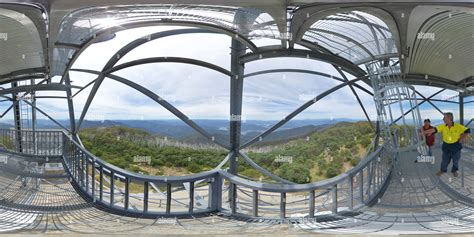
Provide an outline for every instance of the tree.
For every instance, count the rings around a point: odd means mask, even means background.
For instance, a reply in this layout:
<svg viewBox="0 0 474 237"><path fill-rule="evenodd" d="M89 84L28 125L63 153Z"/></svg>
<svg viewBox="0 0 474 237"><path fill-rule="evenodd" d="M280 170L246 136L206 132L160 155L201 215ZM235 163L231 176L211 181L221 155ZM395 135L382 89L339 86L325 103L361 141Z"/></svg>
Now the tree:
<svg viewBox="0 0 474 237"><path fill-rule="evenodd" d="M276 172L276 174L280 177L296 183L306 183L310 182L311 178L309 171L309 169L302 164L295 163L293 164L286 163L282 165L281 165Z"/></svg>

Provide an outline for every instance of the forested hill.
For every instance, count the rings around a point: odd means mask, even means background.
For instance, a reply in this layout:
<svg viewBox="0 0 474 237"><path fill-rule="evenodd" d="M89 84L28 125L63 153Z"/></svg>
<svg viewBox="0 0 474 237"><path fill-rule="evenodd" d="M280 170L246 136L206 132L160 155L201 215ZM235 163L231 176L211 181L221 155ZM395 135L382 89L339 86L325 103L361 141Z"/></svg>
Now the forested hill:
<svg viewBox="0 0 474 237"><path fill-rule="evenodd" d="M258 164L282 177L298 183L306 183L332 177L341 173L357 164L365 153L373 135L373 131L367 122L341 122L310 133L306 136L289 140L284 138L280 143L273 141L268 147L257 145L249 147L245 152ZM218 165L227 154L225 150L206 144L192 143L171 139L164 136L155 135L143 130L121 126L98 128L89 128L81 130L80 137L85 147L95 155L115 165L132 171L156 175L182 175L209 170ZM260 177L259 173L239 159L239 174L257 179L265 179L265 177ZM150 163L142 162L149 159Z"/></svg>

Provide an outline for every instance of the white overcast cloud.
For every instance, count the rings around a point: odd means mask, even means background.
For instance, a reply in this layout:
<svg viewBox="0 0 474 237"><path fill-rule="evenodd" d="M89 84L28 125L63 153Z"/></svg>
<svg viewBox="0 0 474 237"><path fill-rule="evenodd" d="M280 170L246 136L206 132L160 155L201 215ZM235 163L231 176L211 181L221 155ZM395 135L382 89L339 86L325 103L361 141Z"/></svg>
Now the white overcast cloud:
<svg viewBox="0 0 474 237"><path fill-rule="evenodd" d="M230 88L230 80L227 76L215 71L198 66L174 63L155 63L119 70L116 74L143 86L164 98L192 119L229 119ZM339 84L336 80L315 75L296 73L272 73L245 78L243 97L243 119L259 120L280 120L313 97ZM231 40L228 36L217 34L190 34L168 37L155 40L142 45L120 59L119 64L147 57L182 57L202 60L230 70L230 44ZM144 95L116 81L106 78L91 106L86 119L164 119L175 118L172 114ZM113 40L92 45L76 61L73 68L82 68L96 70L101 70L110 57L123 46L135 39L157 31L176 29L178 27L146 27L119 32ZM345 87L329 95L296 117L297 119L345 118L366 119L363 112L349 87ZM337 77L341 77L331 65L306 59L280 58L259 60L246 64L245 74L263 70L276 69L303 69L323 72ZM37 105L55 118L64 119L68 117L66 102L55 99L42 99ZM373 97L356 88L356 91L360 97L370 117L375 121L376 115ZM74 100L76 119L79 118L91 88L89 87L76 96ZM83 86L95 79L95 75L71 71L71 77L74 84ZM441 115L426 102L421 108L422 116L434 118ZM429 96L440 89L430 87L416 87L425 96ZM441 109L457 112L457 104L437 103ZM280 43L274 40L259 40L259 45ZM449 91L435 98L446 98L457 93ZM472 112L466 111L466 118L473 117ZM357 84L370 89L363 82ZM349 79L354 78L347 74ZM2 104L1 108L8 106Z"/></svg>

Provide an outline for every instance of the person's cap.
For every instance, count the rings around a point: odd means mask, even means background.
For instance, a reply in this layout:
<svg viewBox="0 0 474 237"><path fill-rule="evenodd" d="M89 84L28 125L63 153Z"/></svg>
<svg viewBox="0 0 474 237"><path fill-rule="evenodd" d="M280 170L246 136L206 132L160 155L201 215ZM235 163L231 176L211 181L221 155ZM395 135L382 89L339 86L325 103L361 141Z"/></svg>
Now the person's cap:
<svg viewBox="0 0 474 237"><path fill-rule="evenodd" d="M430 119L425 119L424 122L429 122L430 123L431 122Z"/></svg>

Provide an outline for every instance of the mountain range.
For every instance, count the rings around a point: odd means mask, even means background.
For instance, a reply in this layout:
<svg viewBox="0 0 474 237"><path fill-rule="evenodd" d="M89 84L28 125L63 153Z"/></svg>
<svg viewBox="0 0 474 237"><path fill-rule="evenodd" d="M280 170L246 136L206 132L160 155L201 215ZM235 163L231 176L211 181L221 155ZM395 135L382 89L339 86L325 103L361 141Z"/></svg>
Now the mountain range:
<svg viewBox="0 0 474 237"><path fill-rule="evenodd" d="M95 120L84 120L81 129L85 128L104 127L121 126L140 129L155 135L172 138L176 140L191 142L201 142L205 139L199 134L195 130L180 120L174 119L168 120L105 120L101 121ZM296 138L304 136L328 126L340 122L353 122L358 120L350 119L317 119L313 120L292 120L265 138L264 142L269 142ZM241 142L244 143L259 135L266 130L270 128L279 121L273 120L247 120L242 122L241 131ZM198 119L193 121L218 140L228 142L229 138L229 120L216 120ZM56 129L60 127L50 120L40 119L37 122L37 128L42 129ZM9 128L13 127L13 121L4 120L0 124L0 128ZM58 120L63 126L69 127L69 120Z"/></svg>

